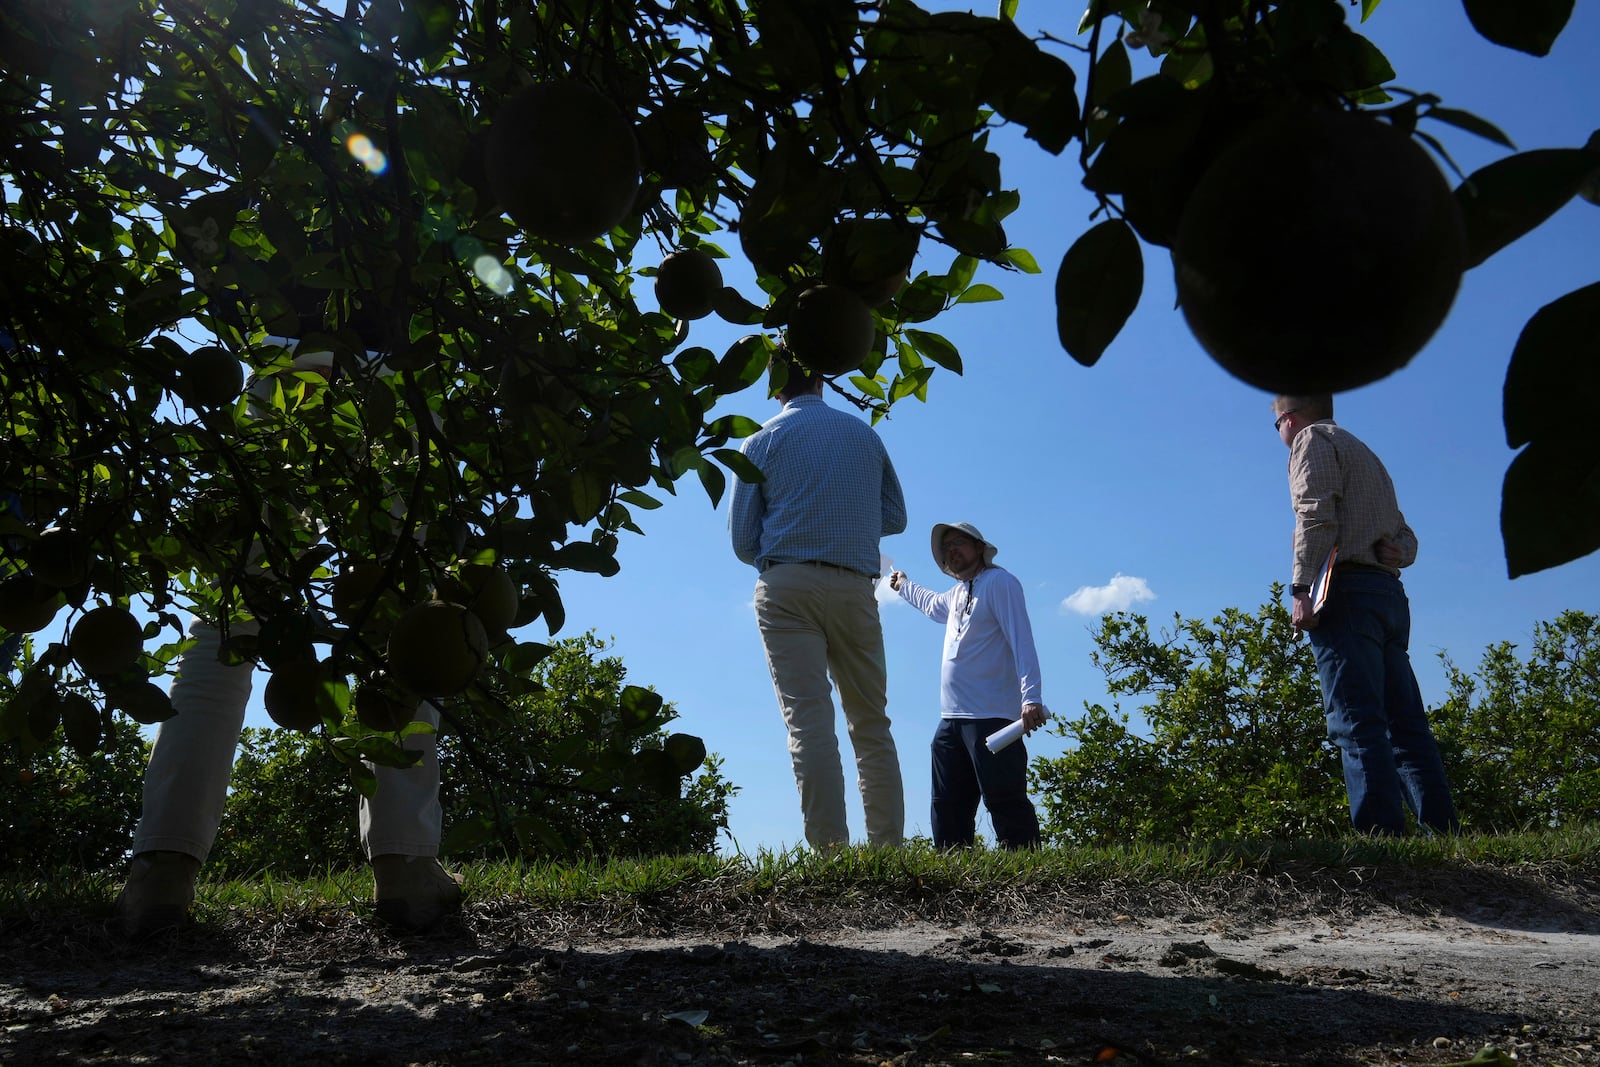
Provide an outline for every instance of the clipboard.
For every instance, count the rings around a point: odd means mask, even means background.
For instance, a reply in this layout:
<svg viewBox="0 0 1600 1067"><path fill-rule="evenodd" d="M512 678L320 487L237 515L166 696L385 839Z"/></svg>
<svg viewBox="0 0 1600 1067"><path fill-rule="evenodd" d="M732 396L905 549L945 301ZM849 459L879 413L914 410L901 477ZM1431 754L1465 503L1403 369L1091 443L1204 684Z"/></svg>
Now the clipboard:
<svg viewBox="0 0 1600 1067"><path fill-rule="evenodd" d="M1309 590L1309 596L1312 614L1319 614L1326 602L1330 590L1332 574L1338 555L1338 546L1334 544L1320 569Z"/></svg>

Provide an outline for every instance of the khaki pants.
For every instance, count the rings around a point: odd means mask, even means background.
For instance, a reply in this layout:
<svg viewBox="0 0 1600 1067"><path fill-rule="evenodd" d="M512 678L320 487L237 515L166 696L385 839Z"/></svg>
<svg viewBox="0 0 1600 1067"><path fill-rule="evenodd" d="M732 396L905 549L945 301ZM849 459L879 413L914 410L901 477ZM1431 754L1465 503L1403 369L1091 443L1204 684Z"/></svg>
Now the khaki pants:
<svg viewBox="0 0 1600 1067"><path fill-rule="evenodd" d="M878 607L870 578L830 567L796 563L770 566L756 581L754 600L758 623L775 691L788 731L788 745L800 797L806 840L815 849L848 844L844 784L829 675L837 686L855 758L869 844L894 846L903 840L904 800L901 772L886 707L886 662Z"/></svg>
<svg viewBox="0 0 1600 1067"><path fill-rule="evenodd" d="M182 655L170 693L177 715L161 724L144 779L143 812L132 844L133 853L157 850L182 852L204 861L210 851L221 821L236 749L251 692L253 665L226 666L217 657L221 636L215 627L196 619L188 632L198 642ZM377 790L371 801L361 797L358 816L362 845L367 857L389 854L436 856L440 840L442 816L438 793L439 775L435 734L408 737L407 747L422 752L422 761L408 769L370 765L377 777ZM439 711L425 700L416 717L438 728ZM254 622L232 626L233 633L254 633Z"/></svg>

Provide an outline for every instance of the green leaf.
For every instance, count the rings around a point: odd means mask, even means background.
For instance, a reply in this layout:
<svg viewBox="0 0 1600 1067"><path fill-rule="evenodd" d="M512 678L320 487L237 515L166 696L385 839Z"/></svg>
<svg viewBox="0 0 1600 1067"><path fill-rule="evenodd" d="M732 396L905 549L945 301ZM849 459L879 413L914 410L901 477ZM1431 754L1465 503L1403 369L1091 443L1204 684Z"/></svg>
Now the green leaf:
<svg viewBox="0 0 1600 1067"><path fill-rule="evenodd" d="M1537 56L1546 56L1572 14L1575 0L1463 0L1463 5L1471 23L1480 35L1496 44Z"/></svg>
<svg viewBox="0 0 1600 1067"><path fill-rule="evenodd" d="M660 500L642 491L629 489L619 494L618 499L623 502L645 510L654 510L663 506Z"/></svg>
<svg viewBox="0 0 1600 1067"><path fill-rule="evenodd" d="M663 704L663 698L652 690L635 685L627 685L621 692L619 698L619 706L626 720L642 725L648 725L661 709Z"/></svg>
<svg viewBox="0 0 1600 1067"><path fill-rule="evenodd" d="M726 489L726 476L721 469L710 463L703 462L697 467L697 472L703 487L707 493L713 508L719 505L721 497Z"/></svg>
<svg viewBox="0 0 1600 1067"><path fill-rule="evenodd" d="M698 386L708 381L717 364L715 354L703 347L692 347L682 351L673 359L673 366L678 372L683 381L691 386Z"/></svg>
<svg viewBox="0 0 1600 1067"><path fill-rule="evenodd" d="M1093 192L1110 194L1145 188L1162 176L1171 174L1205 130L1212 93L1206 90L1186 91L1168 78L1153 76L1134 83L1107 103L1107 109L1122 115L1122 120L1108 135L1084 176L1083 184Z"/></svg>
<svg viewBox="0 0 1600 1067"><path fill-rule="evenodd" d="M723 286L715 295L713 303L713 311L725 321L737 325L756 325L762 322L766 310L745 298L733 286Z"/></svg>
<svg viewBox="0 0 1600 1067"><path fill-rule="evenodd" d="M1003 293L996 288L986 284L979 284L968 287L956 299L956 304L999 301L1004 299Z"/></svg>
<svg viewBox="0 0 1600 1067"><path fill-rule="evenodd" d="M1081 365L1093 366L1116 337L1139 302L1144 283L1142 255L1136 235L1124 220L1114 219L1101 222L1080 236L1064 255L1056 280L1057 328L1062 347Z"/></svg>
<svg viewBox="0 0 1600 1067"><path fill-rule="evenodd" d="M774 348L772 341L765 334L751 334L741 338L730 345L719 362L712 381L720 394L740 391L759 380L765 372Z"/></svg>
<svg viewBox="0 0 1600 1067"><path fill-rule="evenodd" d="M1038 274L1042 271L1034 256L1026 249L1014 246L1006 249L999 258L999 262L1003 264L1009 264L1028 274Z"/></svg>
<svg viewBox="0 0 1600 1067"><path fill-rule="evenodd" d="M1512 352L1503 392L1503 416L1508 446L1517 448L1564 425L1571 410L1600 410L1600 282L1567 294L1541 308L1525 325Z"/></svg>
<svg viewBox="0 0 1600 1067"><path fill-rule="evenodd" d="M554 648L550 645L537 642L518 642L513 649L504 656L501 663L502 668L509 673L517 675L525 675L531 673L538 664L554 652Z"/></svg>
<svg viewBox="0 0 1600 1067"><path fill-rule="evenodd" d="M703 463L703 458L698 448L692 445L684 445L675 450L669 461L667 469L672 478L678 478L690 470L698 468Z"/></svg>
<svg viewBox="0 0 1600 1067"><path fill-rule="evenodd" d="M1469 268L1480 264L1495 252L1537 227L1573 198L1600 169L1600 154L1587 149L1538 149L1507 157L1474 172L1455 192L1466 230Z"/></svg>
<svg viewBox="0 0 1600 1067"><path fill-rule="evenodd" d="M999 7L999 17L1008 21L1014 21L1016 16L1019 0L1001 0Z"/></svg>
<svg viewBox="0 0 1600 1067"><path fill-rule="evenodd" d="M1137 14L1147 6L1145 0L1123 0L1119 3L1114 0L1089 0L1081 19L1077 31L1080 35L1087 32L1097 23L1108 17L1119 15L1137 26Z"/></svg>
<svg viewBox="0 0 1600 1067"><path fill-rule="evenodd" d="M1457 127L1477 135L1514 151L1516 146L1507 135L1493 124L1469 112L1456 109L1433 107L1426 112L1426 116Z"/></svg>
<svg viewBox="0 0 1600 1067"><path fill-rule="evenodd" d="M554 562L557 567L598 574L608 577L617 573L621 569L613 554L590 542L571 542L555 553ZM548 619L550 614L547 606L545 613Z"/></svg>
<svg viewBox="0 0 1600 1067"><path fill-rule="evenodd" d="M807 255L810 240L819 234L834 215L843 189L844 172L821 164L809 148L798 136L782 135L764 161L740 215L739 238L746 257L765 273L778 275Z"/></svg>
<svg viewBox="0 0 1600 1067"><path fill-rule="evenodd" d="M715 449L712 455L744 482L758 484L765 481L764 473L739 450L728 448Z"/></svg>
<svg viewBox="0 0 1600 1067"><path fill-rule="evenodd" d="M891 384L889 392L889 402L893 403L915 394L925 385L928 376L933 373L933 368L923 367L905 376L897 376Z"/></svg>
<svg viewBox="0 0 1600 1067"><path fill-rule="evenodd" d="M984 39L990 44L993 53L982 74L985 97L1002 117L1025 127L1026 135L1052 154L1059 154L1082 130L1075 72L1063 59L1046 52L1010 23L985 19Z"/></svg>
<svg viewBox="0 0 1600 1067"><path fill-rule="evenodd" d="M1571 434L1535 440L1516 456L1506 474L1502 493L1501 528L1510 579L1573 561L1600 548L1600 444L1592 434Z"/></svg>
<svg viewBox="0 0 1600 1067"><path fill-rule="evenodd" d="M579 524L586 523L597 515L607 501L610 484L593 468L581 467L572 473L569 483L569 498L574 519Z"/></svg>
<svg viewBox="0 0 1600 1067"><path fill-rule="evenodd" d="M740 415L727 415L719 418L708 424L705 429L707 436L729 438L745 438L760 430L761 424L746 416Z"/></svg>
<svg viewBox="0 0 1600 1067"><path fill-rule="evenodd" d="M1380 5L1381 0L1362 0L1362 7L1361 20L1363 23L1368 20Z"/></svg>
<svg viewBox="0 0 1600 1067"><path fill-rule="evenodd" d="M1347 94L1367 90L1392 82L1396 73L1384 54L1367 38L1351 30L1345 29L1332 35L1327 43L1311 51L1309 63L1297 68L1297 76L1323 81Z"/></svg>
<svg viewBox="0 0 1600 1067"><path fill-rule="evenodd" d="M887 397L882 385L877 379L858 374L850 377L849 381L864 394L872 397L881 401L886 401Z"/></svg>
<svg viewBox="0 0 1600 1067"><path fill-rule="evenodd" d="M1095 96L1085 106L1085 146L1090 152L1099 147L1116 127L1117 115L1103 105L1132 84L1132 68L1127 49L1119 37L1107 44L1093 67L1092 90Z"/></svg>
<svg viewBox="0 0 1600 1067"><path fill-rule="evenodd" d="M904 334L906 340L916 351L941 367L958 374L963 373L963 365L959 352L954 345L941 335L916 329L907 329Z"/></svg>

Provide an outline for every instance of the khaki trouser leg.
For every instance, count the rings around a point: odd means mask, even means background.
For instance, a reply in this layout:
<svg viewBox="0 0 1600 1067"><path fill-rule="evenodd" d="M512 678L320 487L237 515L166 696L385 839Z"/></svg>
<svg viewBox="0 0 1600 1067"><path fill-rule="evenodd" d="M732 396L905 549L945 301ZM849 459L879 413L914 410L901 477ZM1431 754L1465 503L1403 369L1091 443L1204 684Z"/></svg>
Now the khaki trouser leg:
<svg viewBox="0 0 1600 1067"><path fill-rule="evenodd" d="M405 748L422 753L421 761L409 768L389 767L367 763L377 777L377 789L373 798L360 797L358 815L363 850L369 860L375 856L392 855L432 857L437 855L442 832L442 811L439 798L439 770L436 733L412 735L406 739ZM438 728L440 721L439 709L430 701L424 700L419 707L416 718Z"/></svg>
<svg viewBox="0 0 1600 1067"><path fill-rule="evenodd" d="M904 828L903 790L897 756L884 709L886 686L882 637L870 581L829 568L782 564L766 571L756 583L754 604L775 692L788 729L790 754L801 802L806 839L816 849L848 844L843 778L828 669L840 684L868 825L868 839L875 844L899 843Z"/></svg>
<svg viewBox="0 0 1600 1067"><path fill-rule="evenodd" d="M212 847L221 821L237 745L251 691L253 667L249 662L234 667L217 660L221 636L216 628L196 618L188 630L197 643L183 653L169 694L177 715L160 725L144 778L142 815L132 843L132 852L167 851L183 853L203 862ZM254 633L254 624L241 624L233 628L234 633Z"/></svg>
<svg viewBox="0 0 1600 1067"><path fill-rule="evenodd" d="M825 621L828 644L828 665L838 690L856 760L858 786L862 800L868 841L875 846L892 846L902 843L905 817L902 773L886 707L886 661L878 605L870 582L829 571L845 583L834 588Z"/></svg>

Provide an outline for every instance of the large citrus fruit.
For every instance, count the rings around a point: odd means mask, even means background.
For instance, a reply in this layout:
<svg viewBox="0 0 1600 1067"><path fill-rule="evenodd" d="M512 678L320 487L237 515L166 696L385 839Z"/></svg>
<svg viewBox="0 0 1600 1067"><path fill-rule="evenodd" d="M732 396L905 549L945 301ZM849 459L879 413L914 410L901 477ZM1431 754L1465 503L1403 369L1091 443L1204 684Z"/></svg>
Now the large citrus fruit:
<svg viewBox="0 0 1600 1067"><path fill-rule="evenodd" d="M461 568L459 576L446 578L440 584L440 599L466 606L482 623L488 635L503 634L514 623L520 604L520 594L513 579L500 567L484 564L469 564Z"/></svg>
<svg viewBox="0 0 1600 1067"><path fill-rule="evenodd" d="M383 674L360 683L353 698L358 720L370 729L388 732L398 731L415 719L419 703L415 695L407 692Z"/></svg>
<svg viewBox="0 0 1600 1067"><path fill-rule="evenodd" d="M723 283L720 267L710 255L696 248L678 250L665 257L659 267L654 286L655 295L662 311L673 318L691 320L703 318L711 312Z"/></svg>
<svg viewBox="0 0 1600 1067"><path fill-rule="evenodd" d="M87 758L97 750L103 735L100 712L88 698L79 693L70 692L62 696L60 705L62 724L67 745L81 758Z"/></svg>
<svg viewBox="0 0 1600 1067"><path fill-rule="evenodd" d="M621 222L632 207L640 179L639 155L631 124L623 112L593 88L575 81L552 81L529 86L511 97L501 108L491 127L484 155L489 182L498 201L523 230L547 240L572 245L589 243Z"/></svg>
<svg viewBox="0 0 1600 1067"><path fill-rule="evenodd" d="M263 693L263 704L268 714L278 726L307 733L328 718L338 715L338 707L331 688L342 682L327 663L313 659L300 659L284 663L274 668Z"/></svg>
<svg viewBox="0 0 1600 1067"><path fill-rule="evenodd" d="M431 601L409 608L396 623L389 637L387 651L389 675L421 696L449 696L464 690L477 675L487 655L487 635L480 619L463 605L442 601Z"/></svg>
<svg viewBox="0 0 1600 1067"><path fill-rule="evenodd" d="M673 733L666 737L663 743L663 750L671 761L674 768L680 775L689 775L698 769L706 759L707 751L703 740L697 736L681 733Z"/></svg>
<svg viewBox="0 0 1600 1067"><path fill-rule="evenodd" d="M209 408L230 405L237 399L244 386L244 376L242 364L233 354L218 346L202 346L189 355L180 366L179 373L186 397L193 402Z"/></svg>
<svg viewBox="0 0 1600 1067"><path fill-rule="evenodd" d="M373 560L358 560L348 564L332 579L330 586L332 610L336 618L348 625L364 617L369 624L394 619L398 614L396 592L391 585L385 586L384 580L388 572L384 563Z"/></svg>
<svg viewBox="0 0 1600 1067"><path fill-rule="evenodd" d="M115 606L100 606L85 613L73 627L68 640L68 646L74 659L85 673L92 677L117 675L133 667L143 649L143 634L141 624L127 609Z"/></svg>
<svg viewBox="0 0 1600 1067"><path fill-rule="evenodd" d="M95 557L88 538L71 528L55 526L44 530L28 549L28 567L33 576L46 585L64 589L78 585L86 578Z"/></svg>
<svg viewBox="0 0 1600 1067"><path fill-rule="evenodd" d="M920 230L890 218L845 219L836 225L825 242L823 276L826 281L842 285L854 292L869 306L878 307L898 295L906 286L920 241Z"/></svg>
<svg viewBox="0 0 1600 1067"><path fill-rule="evenodd" d="M1225 368L1246 382L1276 393L1311 394L1351 389L1383 377L1407 363L1445 320L1466 262L1462 222L1450 189L1433 161L1405 132L1363 113L1295 106L1260 121L1215 160L1185 205L1173 252L1177 289L1185 318L1202 345Z"/></svg>
<svg viewBox="0 0 1600 1067"><path fill-rule="evenodd" d="M13 634L32 633L43 629L50 624L62 603L60 592L54 586L46 584L30 574L17 573L0 581L0 630Z"/></svg>
<svg viewBox="0 0 1600 1067"><path fill-rule="evenodd" d="M120 684L106 691L105 698L109 706L126 714L142 725L150 725L165 721L176 714L167 692L154 683L147 680L139 680Z"/></svg>
<svg viewBox="0 0 1600 1067"><path fill-rule="evenodd" d="M790 315L786 333L786 341L791 352L799 361L815 373L831 376L856 370L868 356L875 338L876 329L871 310L861 298L843 286L823 284L811 288L800 294Z"/></svg>

